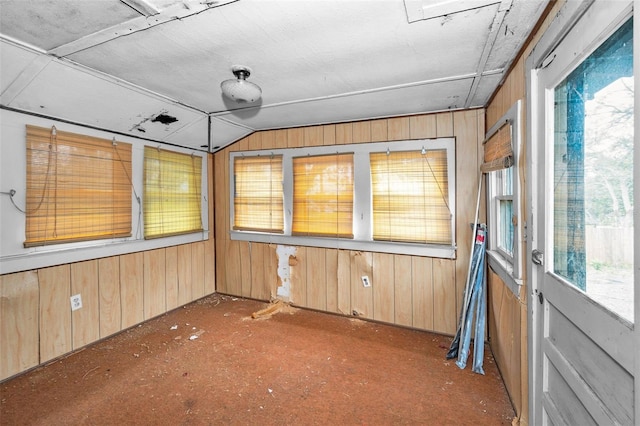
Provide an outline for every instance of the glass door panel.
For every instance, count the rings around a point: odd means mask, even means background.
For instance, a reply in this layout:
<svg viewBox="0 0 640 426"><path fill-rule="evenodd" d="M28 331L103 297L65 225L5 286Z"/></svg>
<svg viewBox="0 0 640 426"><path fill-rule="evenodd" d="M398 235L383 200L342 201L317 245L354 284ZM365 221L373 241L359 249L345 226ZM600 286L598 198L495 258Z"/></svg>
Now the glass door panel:
<svg viewBox="0 0 640 426"><path fill-rule="evenodd" d="M634 102L632 22L631 18L615 32L611 37L589 56L562 82L554 90L553 211L548 213L553 217L553 273L564 281L583 291L591 298L629 321L633 322L633 136Z"/></svg>

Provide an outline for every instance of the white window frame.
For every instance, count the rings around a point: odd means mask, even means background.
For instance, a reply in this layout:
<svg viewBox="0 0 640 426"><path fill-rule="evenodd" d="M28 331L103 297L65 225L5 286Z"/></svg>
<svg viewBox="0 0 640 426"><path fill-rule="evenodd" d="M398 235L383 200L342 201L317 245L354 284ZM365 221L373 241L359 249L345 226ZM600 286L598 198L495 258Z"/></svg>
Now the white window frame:
<svg viewBox="0 0 640 426"><path fill-rule="evenodd" d="M522 101L518 100L509 109L486 133L485 140L489 139L505 125L511 125L511 139L514 162L512 172L512 195L508 197L503 196L501 187L502 183L498 175L500 171L488 172L487 177L487 210L489 227L488 228L488 244L487 251L489 264L507 285L515 295L520 295L520 289L522 285L522 258L521 251L523 247L523 218L521 204L521 175L520 164L521 138L521 108ZM508 198L512 199L512 213L516 219L514 230L512 255L499 247L500 212L499 207L500 201Z"/></svg>
<svg viewBox="0 0 640 426"><path fill-rule="evenodd" d="M411 140L343 145L231 152L229 162L230 224L234 224L234 159L239 156L276 155L283 155L284 233L280 234L229 229L231 240L259 242L273 244L320 247L425 256L440 258L455 259L456 250L455 227L456 222L455 209L455 138L446 138ZM372 237L372 193L369 154L375 152L419 151L423 149L429 150L445 149L447 153L447 173L449 192L447 200L451 210L452 218L450 223L452 240L450 245L374 241ZM354 153L354 180L353 239L325 237L291 236L293 210L293 181L292 158L307 155L311 156L332 154Z"/></svg>
<svg viewBox="0 0 640 426"><path fill-rule="evenodd" d="M18 207L24 209L26 202L26 141L24 135L24 125L29 124L44 127L55 125L57 129L110 140L115 137L116 141L132 144L132 182L136 192L132 192L132 235L128 237L52 244L25 248L23 244L26 223L24 214L12 206L9 200L4 200L11 208L4 209L0 229L1 240L0 247L0 274L5 274L106 257L126 254L208 240L210 233L208 226L209 202L208 191L209 179L207 163L208 152L165 144L158 142L154 143L122 135L115 135L106 131L93 129L70 123L63 123L42 117L35 117L17 112L2 110L0 114L0 120L7 124L1 128L2 139L19 141L21 145L0 144L0 157L2 161L0 179L6 188L17 191L13 197ZM149 240L143 238L142 208L141 201L143 185L143 155L145 145L167 149L197 156L202 158L201 183L201 216L204 229L200 232L166 237Z"/></svg>

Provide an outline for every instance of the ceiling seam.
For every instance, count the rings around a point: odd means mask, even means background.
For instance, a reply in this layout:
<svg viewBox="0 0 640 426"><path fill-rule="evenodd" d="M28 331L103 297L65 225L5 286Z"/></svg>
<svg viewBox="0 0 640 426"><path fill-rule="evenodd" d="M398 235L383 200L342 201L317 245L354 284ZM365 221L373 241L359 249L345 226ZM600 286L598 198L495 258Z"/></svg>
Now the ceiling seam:
<svg viewBox="0 0 640 426"><path fill-rule="evenodd" d="M476 74L465 103L465 108L468 108L473 100L477 91L481 78L483 74L483 70L487 63L490 54L492 50L505 17L511 7L513 0L502 0L499 6L493 21L490 32L487 38L478 66L476 70Z"/></svg>
<svg viewBox="0 0 640 426"><path fill-rule="evenodd" d="M316 97L297 100L280 102L271 104L255 106L240 109L209 112L212 116L217 117L231 114L235 111L243 111L257 109L262 109L288 105L292 105L317 101L322 100L336 99L386 91L420 86L424 86L432 84L444 83L469 79L476 77L477 73L469 73L450 77L446 77L396 85L356 91L333 95Z"/></svg>

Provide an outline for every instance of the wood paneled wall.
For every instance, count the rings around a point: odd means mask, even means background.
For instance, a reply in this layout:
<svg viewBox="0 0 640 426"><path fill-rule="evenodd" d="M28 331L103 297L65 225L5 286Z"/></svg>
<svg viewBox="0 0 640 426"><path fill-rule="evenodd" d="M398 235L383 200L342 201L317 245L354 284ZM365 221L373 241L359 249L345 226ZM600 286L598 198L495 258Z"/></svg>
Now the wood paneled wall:
<svg viewBox="0 0 640 426"><path fill-rule="evenodd" d="M453 260L404 255L308 247L297 247L295 258L291 260L291 302L296 305L344 315L357 315L364 318L454 335L467 273L471 235L477 196L480 141L484 138L484 109L471 110L299 128L257 132L215 154L216 251L218 255L216 273L217 291L232 295L267 300L275 297L278 284L276 245L229 240L229 152L237 151L333 145L455 136L456 140L456 208L457 258ZM372 286L364 288L360 278L364 275L370 276Z"/></svg>
<svg viewBox="0 0 640 426"><path fill-rule="evenodd" d="M159 315L215 292L215 244L212 231L209 240L188 244L50 267L0 276L0 380L5 379ZM81 293L83 307L71 312L70 296ZM209 156L209 176L213 176L213 156ZM209 204L209 224L213 223L213 203Z"/></svg>

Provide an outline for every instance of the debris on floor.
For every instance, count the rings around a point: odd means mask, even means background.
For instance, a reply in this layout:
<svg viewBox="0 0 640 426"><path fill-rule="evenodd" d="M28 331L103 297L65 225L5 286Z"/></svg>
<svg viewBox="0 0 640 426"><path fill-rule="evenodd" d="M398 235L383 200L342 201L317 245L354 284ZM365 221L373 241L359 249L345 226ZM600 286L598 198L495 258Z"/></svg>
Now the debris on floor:
<svg viewBox="0 0 640 426"><path fill-rule="evenodd" d="M267 307L251 314L251 319L266 319L279 312L287 312L291 314L297 310L288 303L283 302L282 300L276 299L271 302Z"/></svg>

